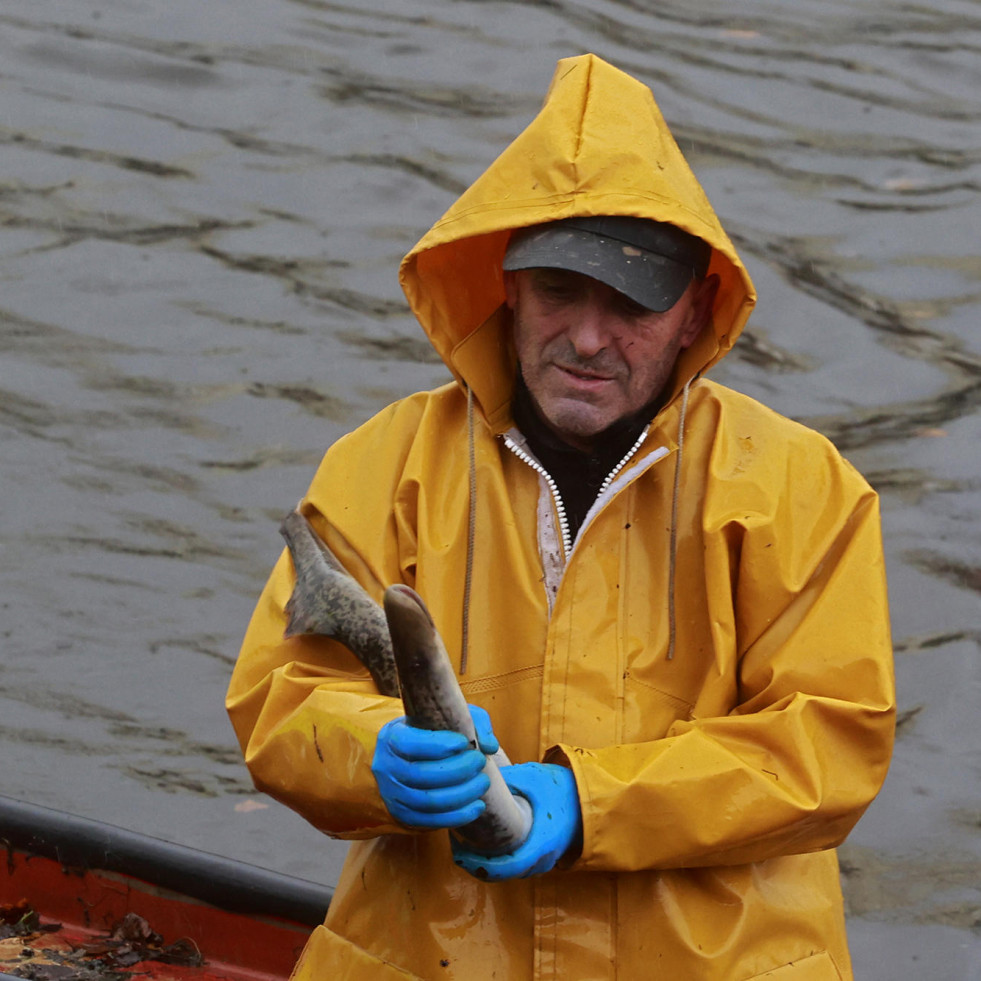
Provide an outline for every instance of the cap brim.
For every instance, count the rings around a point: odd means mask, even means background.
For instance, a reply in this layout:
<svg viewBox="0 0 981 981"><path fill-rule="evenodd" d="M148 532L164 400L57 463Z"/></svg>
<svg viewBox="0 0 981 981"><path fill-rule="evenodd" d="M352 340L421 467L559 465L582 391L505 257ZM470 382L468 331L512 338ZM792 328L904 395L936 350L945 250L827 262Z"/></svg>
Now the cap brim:
<svg viewBox="0 0 981 981"><path fill-rule="evenodd" d="M677 262L659 254L610 238L574 228L553 226L532 230L510 245L503 264L504 269L509 271L532 268L556 268L583 274L604 283L648 309L657 312L667 311L679 300L692 280L693 271L690 265Z"/></svg>

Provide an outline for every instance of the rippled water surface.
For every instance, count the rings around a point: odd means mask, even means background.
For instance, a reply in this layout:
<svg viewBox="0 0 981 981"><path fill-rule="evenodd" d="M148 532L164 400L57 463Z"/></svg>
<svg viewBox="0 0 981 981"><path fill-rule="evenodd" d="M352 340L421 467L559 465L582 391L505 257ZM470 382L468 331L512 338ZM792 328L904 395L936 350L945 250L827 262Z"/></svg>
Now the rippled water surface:
<svg viewBox="0 0 981 981"><path fill-rule="evenodd" d="M4 0L0 7L0 634L0 791L330 883L344 851L253 791L222 709L224 687L252 606L279 548L277 520L303 492L326 445L395 397L446 379L408 313L395 278L400 256L537 111L557 58L591 50L648 82L749 267L762 298L745 338L714 376L829 434L882 493L902 710L895 762L885 789L842 852L854 954L860 978L968 979L981 975L981 474L977 448L981 434L981 2L956 0L917 4L868 0L499 3L491 0L365 0L349 6L313 0Z"/></svg>

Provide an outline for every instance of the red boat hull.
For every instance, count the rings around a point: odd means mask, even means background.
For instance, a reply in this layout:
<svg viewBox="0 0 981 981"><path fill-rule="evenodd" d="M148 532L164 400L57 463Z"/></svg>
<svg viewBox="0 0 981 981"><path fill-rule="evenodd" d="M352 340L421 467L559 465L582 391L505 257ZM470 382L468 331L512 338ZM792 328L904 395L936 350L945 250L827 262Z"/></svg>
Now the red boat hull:
<svg viewBox="0 0 981 981"><path fill-rule="evenodd" d="M331 896L326 888L61 813L0 797L0 840L7 854L0 857L0 907L11 907L25 901L45 924L62 923L59 933L40 933L13 941L0 941L0 978L43 956L25 952L62 947L67 952L99 937L105 938L130 913L142 918L166 944L189 940L205 959L203 968L145 960L127 967L135 975L160 981L261 981L287 978L313 925L321 921ZM3 960L19 947L20 961Z"/></svg>

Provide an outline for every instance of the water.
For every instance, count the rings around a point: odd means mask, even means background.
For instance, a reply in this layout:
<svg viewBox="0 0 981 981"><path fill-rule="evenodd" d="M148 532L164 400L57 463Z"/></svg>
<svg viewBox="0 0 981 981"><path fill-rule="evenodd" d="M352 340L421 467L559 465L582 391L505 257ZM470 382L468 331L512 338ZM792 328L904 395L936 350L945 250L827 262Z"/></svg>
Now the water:
<svg viewBox="0 0 981 981"><path fill-rule="evenodd" d="M981 388L981 2L940 0L930 5L858 0L520 3L467 0L364 0L356 6L309 0L5 0L0 7L0 626L0 792L331 883L344 851L253 791L221 706L227 678L252 605L279 550L277 520L302 494L326 445L395 397L446 379L409 316L394 275L401 255L535 113L558 58L591 50L647 81L748 265L762 297L747 335L714 376L829 434L882 493L902 715L895 762L884 790L842 852L858 977L964 979L981 975L981 658L981 469L978 464Z"/></svg>

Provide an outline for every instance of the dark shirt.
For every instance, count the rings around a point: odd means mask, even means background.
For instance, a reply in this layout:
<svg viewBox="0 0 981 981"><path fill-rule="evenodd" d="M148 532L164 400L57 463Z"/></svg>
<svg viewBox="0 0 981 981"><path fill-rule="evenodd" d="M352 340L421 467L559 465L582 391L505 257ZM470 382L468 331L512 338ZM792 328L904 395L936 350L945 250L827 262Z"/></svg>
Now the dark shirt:
<svg viewBox="0 0 981 981"><path fill-rule="evenodd" d="M518 428L526 438L530 449L555 482L565 509L571 535L574 539L586 514L596 498L605 479L632 447L655 413L656 402L625 420L620 420L597 437L591 452L584 452L562 441L540 418L519 369L517 376L512 408L513 418Z"/></svg>

